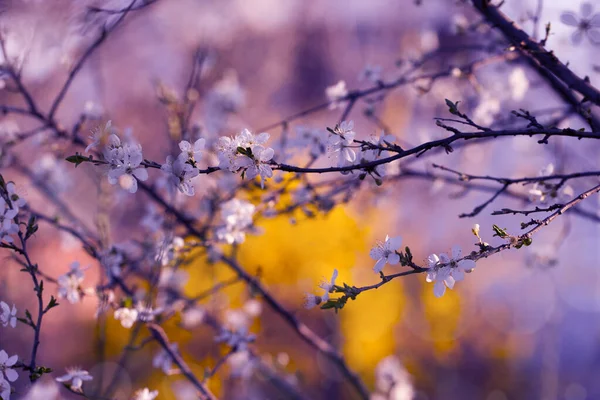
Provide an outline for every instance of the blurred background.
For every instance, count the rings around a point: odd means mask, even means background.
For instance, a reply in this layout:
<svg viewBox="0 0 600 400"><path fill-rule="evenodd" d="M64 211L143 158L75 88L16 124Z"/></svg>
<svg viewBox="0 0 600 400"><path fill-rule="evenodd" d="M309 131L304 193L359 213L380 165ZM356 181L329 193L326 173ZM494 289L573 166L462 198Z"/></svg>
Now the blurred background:
<svg viewBox="0 0 600 400"><path fill-rule="evenodd" d="M378 282L368 250L387 235L402 237L421 265L431 253L449 252L453 245L475 251L472 224L479 223L483 240L497 246L491 226L496 223L516 234L527 217L489 215L502 207L529 208L523 201L502 197L474 218L458 218L459 214L471 212L491 195L456 185L456 175L444 179L401 178L380 187L369 185L349 202L311 219L300 213L256 220L260 230L240 247L240 261L251 273L256 273L282 303L342 353L371 389L376 385L376 365L393 354L409 373L415 399L554 399L579 400L600 398L600 242L598 219L567 214L543 230L529 248L508 251L479 262L476 270L440 299L434 297L432 285L419 275L396 280L351 302L340 312L303 308L303 296L338 268L340 281L359 286ZM351 90L373 86L363 72L376 66L384 82L401 76L409 62L433 51L448 49L420 69L425 73L450 69L507 49L500 36L481 27L460 35L461 29L482 19L468 3L440 1L286 0L163 0L131 13L87 61L58 111L57 119L68 128L86 113L81 137L108 120L142 144L145 158L162 162L173 145L169 134L174 105L168 101L183 92L197 53L204 58L192 123L201 136L234 135L245 127L257 132L295 113L326 102L325 89L343 79ZM515 57L488 63L466 79L453 75L423 90L422 81L396 88L374 106L358 103L350 115L360 139L387 130L404 148L447 136L432 119L448 115L444 98L460 102L480 124L514 124L509 111L524 108L552 119L567 108L529 65ZM103 188L102 179L88 164L76 169L62 161L71 150L63 143L45 141L43 133L17 148L13 157L2 151L2 174L15 182L32 206L48 213L64 214L27 176L45 181L57 197L91 230L105 226L113 243L144 236L140 224L146 212L147 195ZM23 79L43 110L48 108L72 66L110 15L88 13L89 7L121 9L125 2L53 1L1 1L1 22L8 54L22 58ZM135 389L146 386L160 391L159 399L196 399L182 377L149 367L158 348L152 344L128 357L125 368L116 363L130 332L108 317L105 354L97 349L96 299L88 296L77 306L64 301L44 323L39 360L60 374L65 367L79 365L96 376L118 374L117 398L127 399ZM257 337L254 348L268 364L297 384L309 399L351 399L355 394L335 368L305 344L279 318L239 282L208 298L202 306L227 320L245 312L253 318L251 330ZM471 174L513 177L534 176L551 162L558 173L598 169L598 145L560 138L542 146L528 137L459 145L452 154L436 153L406 163L407 168L438 174L431 162ZM562 11L579 12L579 1L507 1L503 11L540 39L547 21L553 25L547 45L579 75L588 75L593 83L599 80L600 55L589 39L575 46L570 40L574 28L560 23ZM98 264L70 236L43 225L32 244L33 258L50 277L64 274L73 260L88 266L85 285L93 287L99 275ZM181 320L169 321L166 330L197 374L213 366L223 352L210 328L176 329ZM224 399L275 399L287 397L268 385L268 377L237 371L232 363L208 382L214 393ZM0 272L0 299L17 305L18 310L35 309L30 280L5 253ZM193 296L234 275L200 256L186 258L186 295ZM0 331L0 347L9 354L28 355L33 332L20 326ZM322 129L335 126L344 110L326 108L290 123L290 132L301 126ZM36 127L30 120L7 114L0 122L1 138ZM196 196L180 206L198 210L201 197L218 177L199 177ZM580 118L559 118L560 127L585 128ZM24 374L16 383L16 399L25 395L29 387ZM595 195L582 208L598 218L599 203ZM4 90L2 104L21 104L17 95ZM591 187L592 177L573 184L575 194ZM457 46L491 46L492 50L457 52ZM281 135L281 125L268 129L274 143ZM537 29L532 19L542 5ZM402 164L389 167L398 174L406 166ZM111 223L97 221L106 212ZM54 398L70 398L63 389ZM518 68L520 79L510 77Z"/></svg>

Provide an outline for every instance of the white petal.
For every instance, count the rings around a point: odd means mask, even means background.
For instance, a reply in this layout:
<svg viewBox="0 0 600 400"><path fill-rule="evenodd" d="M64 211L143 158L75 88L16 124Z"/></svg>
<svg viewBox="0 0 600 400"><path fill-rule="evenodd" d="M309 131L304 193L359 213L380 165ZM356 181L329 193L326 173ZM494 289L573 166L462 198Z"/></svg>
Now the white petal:
<svg viewBox="0 0 600 400"><path fill-rule="evenodd" d="M18 374L15 370L11 369L7 369L4 371L9 382L13 382L17 380L18 378Z"/></svg>
<svg viewBox="0 0 600 400"><path fill-rule="evenodd" d="M464 278L464 274L463 270L458 269L454 269L452 273L452 277L453 277L455 281L462 281Z"/></svg>
<svg viewBox="0 0 600 400"><path fill-rule="evenodd" d="M382 248L378 246L372 248L369 254L372 259L375 260L379 260L384 257L384 252Z"/></svg>
<svg viewBox="0 0 600 400"><path fill-rule="evenodd" d="M466 259L462 260L458 263L458 268L464 271L473 269L477 266L476 265L475 261Z"/></svg>
<svg viewBox="0 0 600 400"><path fill-rule="evenodd" d="M384 258L382 258L378 260L373 268L374 272L379 273L381 272L386 263L386 259Z"/></svg>
<svg viewBox="0 0 600 400"><path fill-rule="evenodd" d="M574 13L570 12L563 12L560 17L561 22L565 24L565 25L577 27L579 23L578 18Z"/></svg>
<svg viewBox="0 0 600 400"><path fill-rule="evenodd" d="M439 281L434 284L434 293L435 297L441 297L444 295L446 288L446 287L442 281Z"/></svg>
<svg viewBox="0 0 600 400"><path fill-rule="evenodd" d="M391 265L395 265L399 263L400 262L400 258L398 254L396 253L391 253L387 258L388 263Z"/></svg>
<svg viewBox="0 0 600 400"><path fill-rule="evenodd" d="M456 245L452 247L452 259L454 259L455 260L460 258L462 253L460 246Z"/></svg>
<svg viewBox="0 0 600 400"><path fill-rule="evenodd" d="M390 238L388 242L386 243L389 243L389 250L397 250L402 244L402 238L399 236L397 237Z"/></svg>

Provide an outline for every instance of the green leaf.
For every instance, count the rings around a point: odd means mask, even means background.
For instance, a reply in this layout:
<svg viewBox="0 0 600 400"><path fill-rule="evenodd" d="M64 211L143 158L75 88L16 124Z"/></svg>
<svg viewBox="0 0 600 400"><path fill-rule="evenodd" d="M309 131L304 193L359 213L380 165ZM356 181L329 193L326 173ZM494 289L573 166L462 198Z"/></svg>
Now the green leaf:
<svg viewBox="0 0 600 400"><path fill-rule="evenodd" d="M449 110L450 113L454 115L460 115L460 113L458 110L458 103L459 105L460 101L458 101L455 103L447 99L445 99L446 105L448 106Z"/></svg>
<svg viewBox="0 0 600 400"><path fill-rule="evenodd" d="M70 162L75 164L76 167L82 163L87 161L91 161L89 157L86 157L79 154L75 154L66 158L66 161Z"/></svg>
<svg viewBox="0 0 600 400"><path fill-rule="evenodd" d="M497 236L501 238L505 238L509 236L505 229L503 229L494 224L493 227L494 232L495 232L494 236Z"/></svg>

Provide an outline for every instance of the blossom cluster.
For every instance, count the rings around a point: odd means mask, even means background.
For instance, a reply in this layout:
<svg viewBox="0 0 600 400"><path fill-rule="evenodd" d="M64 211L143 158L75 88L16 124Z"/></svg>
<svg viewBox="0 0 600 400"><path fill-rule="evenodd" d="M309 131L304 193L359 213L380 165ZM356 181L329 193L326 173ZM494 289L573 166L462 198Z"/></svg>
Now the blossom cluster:
<svg viewBox="0 0 600 400"><path fill-rule="evenodd" d="M235 172L242 170L246 177L250 179L260 176L261 182L261 187L264 187L265 179L273 177L273 172L269 163L272 159L274 155L274 149L264 146L269 139L270 135L264 132L254 136L249 130L245 129L233 138L229 137L219 137L218 150L219 168Z"/></svg>
<svg viewBox="0 0 600 400"><path fill-rule="evenodd" d="M4 241L11 244L14 241L12 235L19 233L19 227L15 219L19 212L20 207L23 207L26 203L25 199L19 196L16 192L16 185L12 182L10 182L5 185L5 191L4 195L0 196L0 241Z"/></svg>

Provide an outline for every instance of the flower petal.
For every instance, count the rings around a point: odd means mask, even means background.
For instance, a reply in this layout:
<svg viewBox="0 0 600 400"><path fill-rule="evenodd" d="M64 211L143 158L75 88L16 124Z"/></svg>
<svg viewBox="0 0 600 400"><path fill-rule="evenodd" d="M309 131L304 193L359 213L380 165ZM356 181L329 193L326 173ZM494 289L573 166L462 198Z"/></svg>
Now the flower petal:
<svg viewBox="0 0 600 400"><path fill-rule="evenodd" d="M395 265L399 263L400 262L400 258L398 254L396 253L391 253L387 258L387 262L391 265Z"/></svg>
<svg viewBox="0 0 600 400"><path fill-rule="evenodd" d="M560 17L561 22L566 25L576 27L579 25L579 21L577 16L574 13L570 12L563 12Z"/></svg>
<svg viewBox="0 0 600 400"><path fill-rule="evenodd" d="M374 272L379 273L381 272L386 263L386 258L382 258L378 260L373 268Z"/></svg>

